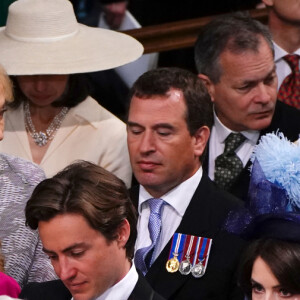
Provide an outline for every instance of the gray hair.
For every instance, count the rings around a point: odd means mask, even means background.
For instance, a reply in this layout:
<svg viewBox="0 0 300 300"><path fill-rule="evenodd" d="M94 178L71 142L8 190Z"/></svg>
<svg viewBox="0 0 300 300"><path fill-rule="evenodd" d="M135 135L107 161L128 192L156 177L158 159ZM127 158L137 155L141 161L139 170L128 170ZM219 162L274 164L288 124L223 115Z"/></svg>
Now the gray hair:
<svg viewBox="0 0 300 300"><path fill-rule="evenodd" d="M220 56L226 49L237 54L249 51L258 52L262 37L266 41L274 56L274 49L270 32L265 25L258 21L251 18L248 13L237 12L235 13L218 17L203 27L202 31L199 35L195 45L195 62L198 73L208 76L213 83L218 83L222 74L222 70L219 61Z"/></svg>

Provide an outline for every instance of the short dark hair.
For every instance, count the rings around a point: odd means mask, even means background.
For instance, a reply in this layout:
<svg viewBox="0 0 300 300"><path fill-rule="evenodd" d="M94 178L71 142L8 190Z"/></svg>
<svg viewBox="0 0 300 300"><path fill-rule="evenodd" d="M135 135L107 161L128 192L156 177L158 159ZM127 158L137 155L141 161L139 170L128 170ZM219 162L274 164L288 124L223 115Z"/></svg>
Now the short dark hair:
<svg viewBox="0 0 300 300"><path fill-rule="evenodd" d="M66 89L63 95L52 104L52 106L57 107L62 107L64 106L69 108L74 107L85 100L90 93L91 89L91 86L88 79L87 74L70 74L69 77ZM13 83L15 100L8 105L14 109L18 108L27 98L22 91L19 86L16 77L18 76L10 76Z"/></svg>
<svg viewBox="0 0 300 300"><path fill-rule="evenodd" d="M203 27L199 35L195 45L195 62L198 73L208 76L213 83L218 83L222 74L222 70L219 61L220 55L227 50L238 54L247 51L252 51L257 52L262 38L266 41L274 56L274 49L270 32L268 31L267 27L260 22L251 18L248 13L238 12L218 17Z"/></svg>
<svg viewBox="0 0 300 300"><path fill-rule="evenodd" d="M130 90L129 95L130 101L134 96L146 99L155 96L165 96L168 92L172 88L181 90L183 94L186 105L186 120L188 129L191 135L194 135L197 130L203 126L211 128L213 124L213 114L211 98L206 88L198 76L186 70L178 68L157 68L159 69L150 70L139 77Z"/></svg>
<svg viewBox="0 0 300 300"><path fill-rule="evenodd" d="M48 221L58 215L70 213L74 213L82 215L91 227L101 233L108 241L114 241L117 237L117 232L123 221L127 219L130 225L130 236L125 246L127 258L133 258L135 240L137 233L136 224L137 220L136 211L131 201L126 187L124 182L111 173L100 167L92 163L84 161L79 161L67 167L52 178L46 179L37 185L25 208L26 224L32 229L37 229L39 221Z"/></svg>
<svg viewBox="0 0 300 300"><path fill-rule="evenodd" d="M251 282L251 277L253 265L256 259L259 257L269 266L272 272L282 287L290 292L297 294L300 294L300 244L295 242L290 242L274 239L258 239L250 244L242 257L239 269L239 284L247 296L251 298L252 287Z"/></svg>

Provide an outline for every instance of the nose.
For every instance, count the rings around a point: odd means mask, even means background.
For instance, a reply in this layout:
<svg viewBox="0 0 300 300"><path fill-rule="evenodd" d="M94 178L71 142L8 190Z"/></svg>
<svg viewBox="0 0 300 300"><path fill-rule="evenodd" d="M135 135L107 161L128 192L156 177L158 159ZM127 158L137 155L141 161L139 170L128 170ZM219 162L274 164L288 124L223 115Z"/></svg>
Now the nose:
<svg viewBox="0 0 300 300"><path fill-rule="evenodd" d="M148 154L155 151L155 137L154 137L152 132L149 132L145 131L141 138L140 145L140 152L143 154Z"/></svg>
<svg viewBox="0 0 300 300"><path fill-rule="evenodd" d="M272 99L272 94L276 95L276 91L275 89L274 94L272 90L274 88L269 86L268 86L263 83L260 83L258 86L257 91L256 98L255 96L255 101L258 103L265 104L269 103Z"/></svg>
<svg viewBox="0 0 300 300"><path fill-rule="evenodd" d="M42 76L38 75L34 77L34 87L36 91L41 92L45 91L47 87L47 83L45 79Z"/></svg>
<svg viewBox="0 0 300 300"><path fill-rule="evenodd" d="M62 281L70 279L76 276L76 270L72 265L67 258L61 258L54 266L55 271L58 276Z"/></svg>

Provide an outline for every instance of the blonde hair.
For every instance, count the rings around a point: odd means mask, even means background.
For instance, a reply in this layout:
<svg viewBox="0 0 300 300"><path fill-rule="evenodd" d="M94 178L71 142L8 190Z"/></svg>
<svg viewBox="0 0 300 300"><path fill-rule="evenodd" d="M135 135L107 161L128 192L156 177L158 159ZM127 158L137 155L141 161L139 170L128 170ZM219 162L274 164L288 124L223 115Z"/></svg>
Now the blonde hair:
<svg viewBox="0 0 300 300"><path fill-rule="evenodd" d="M13 96L13 87L12 82L6 72L4 68L0 64L0 87L2 87L2 92L4 93L5 101L8 102L12 102L14 97Z"/></svg>

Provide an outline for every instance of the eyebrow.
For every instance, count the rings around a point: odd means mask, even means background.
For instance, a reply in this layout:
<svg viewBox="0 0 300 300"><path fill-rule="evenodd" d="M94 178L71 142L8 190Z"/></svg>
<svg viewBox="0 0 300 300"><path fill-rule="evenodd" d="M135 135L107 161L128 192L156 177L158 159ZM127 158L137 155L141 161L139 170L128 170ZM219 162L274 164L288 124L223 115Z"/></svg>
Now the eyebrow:
<svg viewBox="0 0 300 300"><path fill-rule="evenodd" d="M252 284L256 284L261 286L264 287L263 284L262 284L258 282L252 278L251 277L251 282ZM283 287L279 284L280 285L272 286L273 289L275 289Z"/></svg>
<svg viewBox="0 0 300 300"><path fill-rule="evenodd" d="M154 129L162 128L172 129L176 128L172 125L168 123L158 123L154 125L151 127ZM144 128L144 126L138 123L132 122L130 121L126 124L130 127L140 127Z"/></svg>
<svg viewBox="0 0 300 300"><path fill-rule="evenodd" d="M70 251L76 248L86 246L87 244L83 242L81 243L76 243L62 250L62 253L65 253ZM48 253L55 253L55 251L49 250L44 247L42 248L43 252Z"/></svg>
<svg viewBox="0 0 300 300"><path fill-rule="evenodd" d="M138 123L129 121L127 123L127 126L132 127L136 126L139 127L144 127Z"/></svg>

